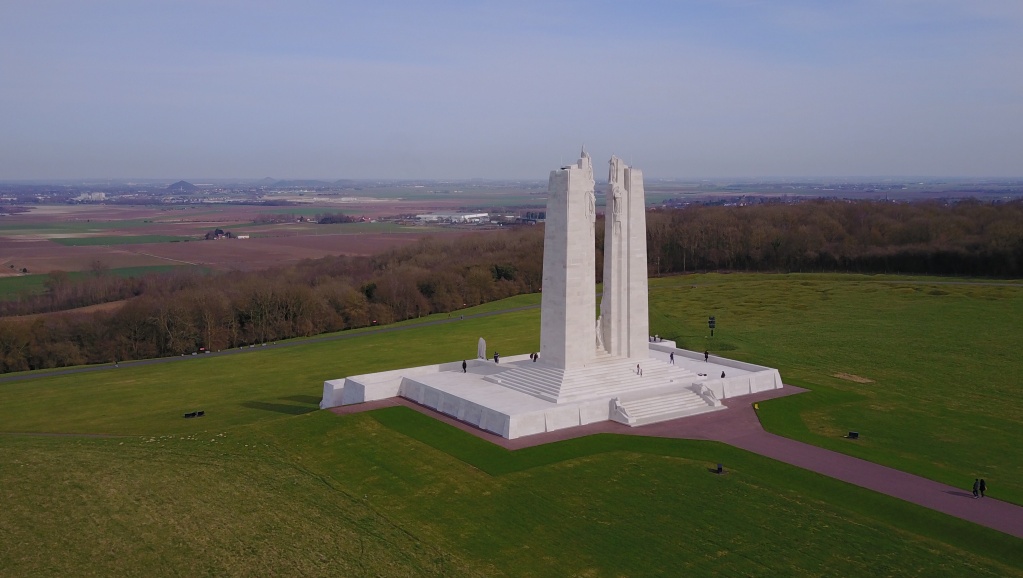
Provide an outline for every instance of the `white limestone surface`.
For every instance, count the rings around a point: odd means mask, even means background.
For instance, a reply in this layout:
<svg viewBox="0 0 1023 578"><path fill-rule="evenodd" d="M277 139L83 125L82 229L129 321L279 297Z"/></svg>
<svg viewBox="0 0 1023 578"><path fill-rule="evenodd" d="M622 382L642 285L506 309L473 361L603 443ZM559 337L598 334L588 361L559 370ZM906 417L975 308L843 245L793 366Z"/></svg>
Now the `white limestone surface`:
<svg viewBox="0 0 1023 578"><path fill-rule="evenodd" d="M464 373L421 374L404 379L401 388L401 396L482 429L509 439L608 420L608 409L605 401L590 401L571 404L556 404L483 380L485 373ZM487 373L492 375L513 367L515 359L510 359L511 363L493 364L488 369ZM527 358L518 363L531 363Z"/></svg>
<svg viewBox="0 0 1023 578"><path fill-rule="evenodd" d="M544 245L541 308L541 336L540 357L546 363L559 369L584 365L596 355L595 313L596 309L595 240L594 226L595 214L594 179L591 159L584 151L576 163L551 172L549 180Z"/></svg>
<svg viewBox="0 0 1023 578"><path fill-rule="evenodd" d="M531 368L536 365L525 355L505 357L498 365L492 361L468 360L468 373L462 373L460 361L325 381L322 408L401 396L477 427L509 439L604 421L611 419L611 400L617 397L637 415L629 425L635 426L722 409L720 400L781 387L780 377L775 369L713 356L710 362L704 362L701 353L670 347L669 342L649 343L650 355L642 378L631 374L620 389L605 386L597 397L559 403L546 400L488 381L519 368ZM635 386L646 378L662 374L669 377L676 374L690 377L682 380L650 380L651 387ZM695 402L705 388L708 393L702 406ZM675 353L675 368L669 368L668 355ZM726 379L719 378L721 371L726 371Z"/></svg>

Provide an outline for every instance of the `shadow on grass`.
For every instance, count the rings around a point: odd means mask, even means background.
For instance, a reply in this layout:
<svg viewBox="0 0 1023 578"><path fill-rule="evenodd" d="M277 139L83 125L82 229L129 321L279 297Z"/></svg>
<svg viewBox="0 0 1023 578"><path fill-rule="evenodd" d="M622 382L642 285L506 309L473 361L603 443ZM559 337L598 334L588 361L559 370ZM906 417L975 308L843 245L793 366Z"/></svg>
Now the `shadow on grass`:
<svg viewBox="0 0 1023 578"><path fill-rule="evenodd" d="M250 401L239 404L242 406L251 409L255 409L291 415L300 415L315 411L319 408L314 407L310 407L269 403L257 401Z"/></svg>
<svg viewBox="0 0 1023 578"><path fill-rule="evenodd" d="M308 395L295 395L280 398L279 399L283 400L296 402L298 403L314 405L318 407L322 398Z"/></svg>

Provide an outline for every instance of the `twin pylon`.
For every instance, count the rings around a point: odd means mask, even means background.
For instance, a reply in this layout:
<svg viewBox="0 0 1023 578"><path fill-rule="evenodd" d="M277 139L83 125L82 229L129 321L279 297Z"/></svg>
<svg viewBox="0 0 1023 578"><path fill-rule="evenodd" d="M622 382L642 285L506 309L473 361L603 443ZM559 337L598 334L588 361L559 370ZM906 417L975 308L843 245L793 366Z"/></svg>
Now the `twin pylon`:
<svg viewBox="0 0 1023 578"><path fill-rule="evenodd" d="M591 158L584 150L575 164L552 171L549 180L549 196L546 215L541 313L541 343L540 360L546 365L565 370L587 367L599 359L615 358L643 360L648 357L649 338L645 204L642 171L628 166L614 155L610 160L606 193L603 279L604 287L598 317L596 304L595 231L596 218L595 183Z"/></svg>

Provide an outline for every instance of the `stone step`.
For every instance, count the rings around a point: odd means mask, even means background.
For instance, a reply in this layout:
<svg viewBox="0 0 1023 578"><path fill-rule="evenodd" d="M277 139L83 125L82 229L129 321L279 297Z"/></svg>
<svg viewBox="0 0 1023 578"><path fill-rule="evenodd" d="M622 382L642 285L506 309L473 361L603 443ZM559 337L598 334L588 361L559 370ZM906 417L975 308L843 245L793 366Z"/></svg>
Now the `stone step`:
<svg viewBox="0 0 1023 578"><path fill-rule="evenodd" d="M634 391L665 387L675 388L688 386L695 380L695 376L657 376L649 375L645 373L642 377L631 375L619 380L609 381L607 379L578 381L571 380L562 385L559 397L560 401L573 401L593 397L612 395Z"/></svg>
<svg viewBox="0 0 1023 578"><path fill-rule="evenodd" d="M708 405L703 399L669 400L638 407L634 404L628 404L626 407L630 415L636 418L651 416L681 409L687 409L708 407Z"/></svg>
<svg viewBox="0 0 1023 578"><path fill-rule="evenodd" d="M690 409L663 413L639 419L629 425L635 427L668 421L718 410L723 408L710 406L705 404L704 406Z"/></svg>
<svg viewBox="0 0 1023 578"><path fill-rule="evenodd" d="M584 367L565 370L545 366L541 364L521 366L485 377L485 380L544 400L558 403L583 400L596 397L606 397L620 393L671 385L688 385L698 378L691 372L662 363L653 361L645 363L642 376L637 375L633 361L605 356Z"/></svg>
<svg viewBox="0 0 1023 578"><path fill-rule="evenodd" d="M654 423L721 409L713 406L694 392L687 390L682 390L669 393L662 393L647 397L623 400L621 404L629 416L627 424L631 426L636 426Z"/></svg>

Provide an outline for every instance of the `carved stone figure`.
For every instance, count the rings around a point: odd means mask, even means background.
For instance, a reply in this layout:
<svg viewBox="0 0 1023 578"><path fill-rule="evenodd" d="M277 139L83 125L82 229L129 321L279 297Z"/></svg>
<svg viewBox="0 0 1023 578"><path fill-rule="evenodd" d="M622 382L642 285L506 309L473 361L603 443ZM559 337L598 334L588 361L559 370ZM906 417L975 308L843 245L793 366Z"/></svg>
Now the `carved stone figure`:
<svg viewBox="0 0 1023 578"><path fill-rule="evenodd" d="M620 163L620 159L613 155L609 162L609 184L612 194L612 218L614 222L619 223L621 219L621 206L622 196L621 187L619 181Z"/></svg>
<svg viewBox="0 0 1023 578"><path fill-rule="evenodd" d="M615 396L612 400L612 410L616 413L622 417L627 421L631 418L627 410L621 403L620 397Z"/></svg>

